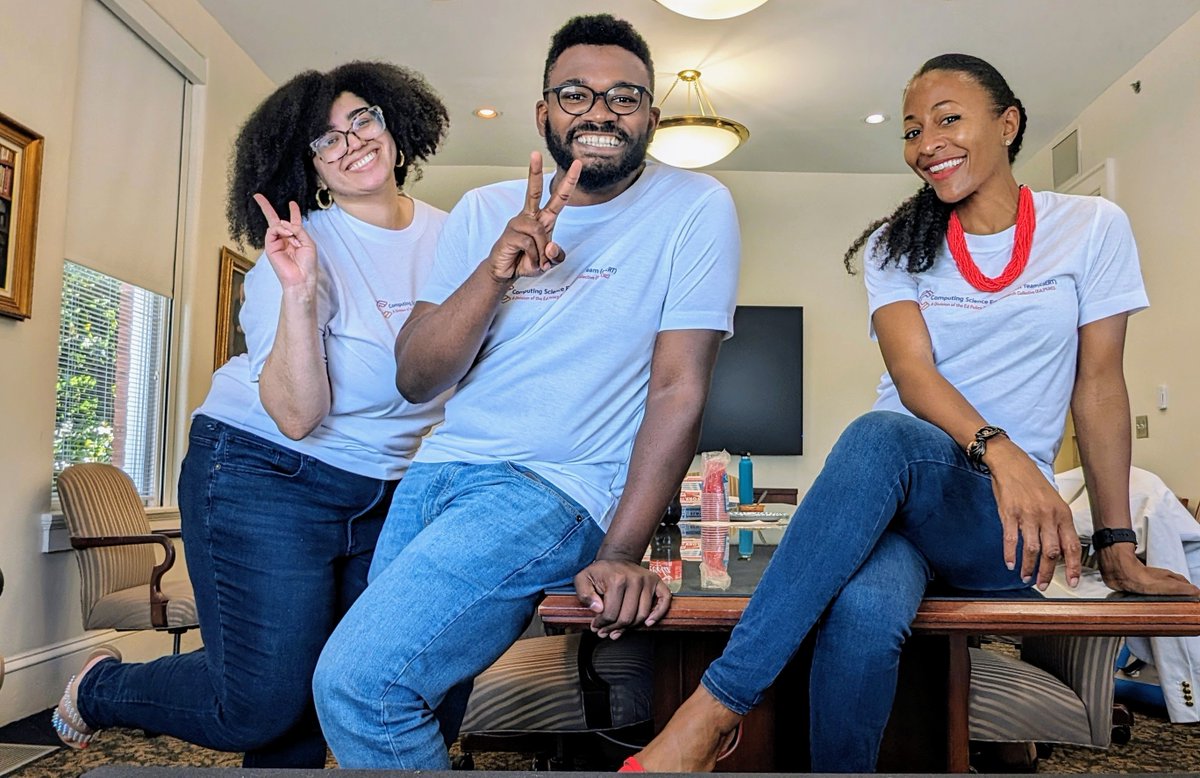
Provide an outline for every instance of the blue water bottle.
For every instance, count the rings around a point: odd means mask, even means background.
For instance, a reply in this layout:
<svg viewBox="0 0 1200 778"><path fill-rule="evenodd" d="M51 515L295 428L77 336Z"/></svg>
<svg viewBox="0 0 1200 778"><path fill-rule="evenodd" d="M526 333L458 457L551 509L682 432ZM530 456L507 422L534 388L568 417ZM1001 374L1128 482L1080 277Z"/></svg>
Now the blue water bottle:
<svg viewBox="0 0 1200 778"><path fill-rule="evenodd" d="M753 464L749 452L743 454L739 463L739 503L744 506L755 503L753 484ZM753 530L747 530L743 529L738 532L738 545L739 559L746 560L751 559L754 549L754 541Z"/></svg>
<svg viewBox="0 0 1200 778"><path fill-rule="evenodd" d="M739 503L744 506L755 503L753 484L753 463L749 452L742 455L739 464Z"/></svg>

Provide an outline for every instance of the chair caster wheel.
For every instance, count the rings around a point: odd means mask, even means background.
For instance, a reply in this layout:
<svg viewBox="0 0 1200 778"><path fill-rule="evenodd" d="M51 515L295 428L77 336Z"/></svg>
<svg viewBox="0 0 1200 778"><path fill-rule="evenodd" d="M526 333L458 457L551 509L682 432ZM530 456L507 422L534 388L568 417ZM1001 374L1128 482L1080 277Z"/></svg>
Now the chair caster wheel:
<svg viewBox="0 0 1200 778"><path fill-rule="evenodd" d="M452 770L474 770L475 766L472 754L462 754L452 758L451 763Z"/></svg>
<svg viewBox="0 0 1200 778"><path fill-rule="evenodd" d="M1127 744L1131 739L1131 729L1129 726L1122 725L1113 727L1111 735L1113 744L1122 745Z"/></svg>

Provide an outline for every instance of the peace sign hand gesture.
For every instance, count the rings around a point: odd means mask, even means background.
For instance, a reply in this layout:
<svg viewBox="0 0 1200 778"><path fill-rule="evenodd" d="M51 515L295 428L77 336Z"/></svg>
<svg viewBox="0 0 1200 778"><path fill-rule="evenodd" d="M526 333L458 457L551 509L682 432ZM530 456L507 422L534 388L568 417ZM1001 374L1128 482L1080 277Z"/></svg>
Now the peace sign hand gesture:
<svg viewBox="0 0 1200 778"><path fill-rule="evenodd" d="M264 250L269 261L285 291L302 292L311 297L315 295L318 274L316 245L303 229L299 205L292 200L289 204L289 221L281 220L267 198L257 192L254 197L268 223L264 241Z"/></svg>
<svg viewBox="0 0 1200 778"><path fill-rule="evenodd" d="M545 207L540 206L543 189L543 171L541 154L533 152L530 158L528 185L525 205L522 212L509 221L500 237L493 246L488 258L492 275L497 281L510 282L519 277L537 276L565 260L566 254L560 245L552 241L553 230L558 216L567 204L578 182L582 166L581 161L575 160L560 181Z"/></svg>

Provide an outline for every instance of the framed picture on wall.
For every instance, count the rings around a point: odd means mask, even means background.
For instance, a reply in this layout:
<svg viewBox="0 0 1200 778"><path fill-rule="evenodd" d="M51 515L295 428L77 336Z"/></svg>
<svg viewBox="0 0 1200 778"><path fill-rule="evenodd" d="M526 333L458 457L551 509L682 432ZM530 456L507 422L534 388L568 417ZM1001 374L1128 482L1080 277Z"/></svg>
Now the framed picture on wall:
<svg viewBox="0 0 1200 778"><path fill-rule="evenodd" d="M246 275L253 265L251 261L230 249L222 247L220 253L215 347L214 352L214 370L222 366L231 358L247 351L245 336L239 322L239 313L245 298L244 284Z"/></svg>
<svg viewBox="0 0 1200 778"><path fill-rule="evenodd" d="M31 314L36 234L42 160L43 137L0 113L0 315L26 320Z"/></svg>

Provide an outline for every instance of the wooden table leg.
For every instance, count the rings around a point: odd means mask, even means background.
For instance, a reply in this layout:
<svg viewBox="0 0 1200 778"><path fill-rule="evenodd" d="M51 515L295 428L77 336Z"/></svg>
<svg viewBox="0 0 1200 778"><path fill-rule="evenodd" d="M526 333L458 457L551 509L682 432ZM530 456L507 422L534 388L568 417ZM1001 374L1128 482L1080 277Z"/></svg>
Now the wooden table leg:
<svg viewBox="0 0 1200 778"><path fill-rule="evenodd" d="M694 692L709 664L719 656L728 639L728 633L718 632L688 633L673 633L663 631L655 639L655 670L653 707L655 731L661 731L684 700ZM775 729L774 692L768 691L762 702L744 719L742 739L736 751L717 765L720 772L769 772L775 770Z"/></svg>
<svg viewBox="0 0 1200 778"><path fill-rule="evenodd" d="M897 689L890 718L884 733L877 768L879 772L898 772L941 773L949 770L947 745L948 710L946 704L948 693L949 642L946 637L933 635L913 635L905 643L901 654Z"/></svg>
<svg viewBox="0 0 1200 778"><path fill-rule="evenodd" d="M655 733L660 732L683 701L686 690L683 674L682 647L681 635L677 633L664 632L657 634L654 643L654 676L652 701Z"/></svg>
<svg viewBox="0 0 1200 778"><path fill-rule="evenodd" d="M970 771L969 757L969 702L970 680L970 658L967 637L963 635L954 635L947 638L949 645L947 695L947 771L953 773L966 773Z"/></svg>

